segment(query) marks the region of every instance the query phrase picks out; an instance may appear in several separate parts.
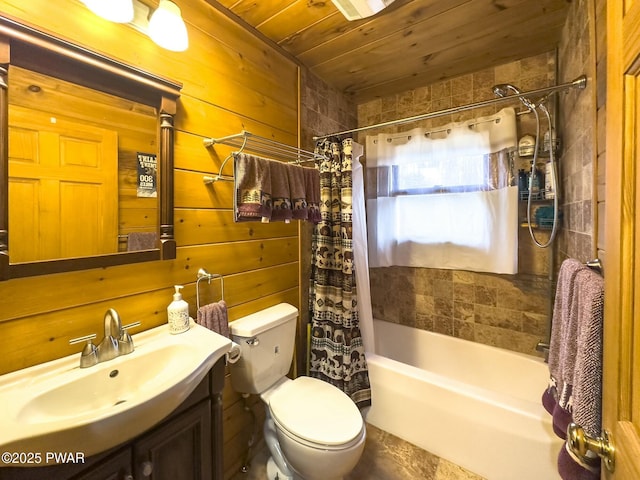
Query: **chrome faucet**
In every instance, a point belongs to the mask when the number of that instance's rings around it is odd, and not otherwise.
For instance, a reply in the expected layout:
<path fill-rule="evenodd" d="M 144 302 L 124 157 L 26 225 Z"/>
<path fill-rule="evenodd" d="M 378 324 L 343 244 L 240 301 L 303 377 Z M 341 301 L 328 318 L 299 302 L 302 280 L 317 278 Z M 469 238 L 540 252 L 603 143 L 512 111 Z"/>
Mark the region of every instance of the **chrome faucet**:
<path fill-rule="evenodd" d="M 96 349 L 97 363 L 110 360 L 119 356 L 119 339 L 122 329 L 122 325 L 118 314 L 114 309 L 110 308 L 105 314 L 104 319 L 104 338 L 98 345 Z"/>
<path fill-rule="evenodd" d="M 123 327 L 119 315 L 115 309 L 111 308 L 106 311 L 104 318 L 104 337 L 96 347 L 91 341 L 97 336 L 94 334 L 70 340 L 69 343 L 74 344 L 84 341 L 88 341 L 81 354 L 80 363 L 81 368 L 89 367 L 105 361 L 111 360 L 121 355 L 129 354 L 134 351 L 133 339 L 128 332 L 127 329 L 132 327 L 139 326 L 141 322 L 136 322 Z"/>

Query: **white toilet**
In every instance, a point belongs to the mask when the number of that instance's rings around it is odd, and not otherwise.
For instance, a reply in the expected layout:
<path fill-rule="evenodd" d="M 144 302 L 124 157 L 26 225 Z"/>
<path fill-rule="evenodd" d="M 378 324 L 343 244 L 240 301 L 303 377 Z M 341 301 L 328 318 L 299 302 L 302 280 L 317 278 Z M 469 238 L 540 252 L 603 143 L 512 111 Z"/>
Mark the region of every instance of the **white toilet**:
<path fill-rule="evenodd" d="M 334 386 L 315 378 L 302 377 L 292 380 L 286 377 L 293 359 L 296 325 L 298 310 L 290 304 L 282 303 L 229 323 L 233 341 L 240 345 L 241 353 L 239 360 L 229 366 L 233 388 L 240 393 L 259 394 L 265 403 L 267 413 L 264 429 L 265 440 L 271 453 L 267 469 L 269 480 L 338 480 L 350 472 L 360 459 L 364 447 L 366 432 L 364 421 L 357 407 L 347 395 Z"/>

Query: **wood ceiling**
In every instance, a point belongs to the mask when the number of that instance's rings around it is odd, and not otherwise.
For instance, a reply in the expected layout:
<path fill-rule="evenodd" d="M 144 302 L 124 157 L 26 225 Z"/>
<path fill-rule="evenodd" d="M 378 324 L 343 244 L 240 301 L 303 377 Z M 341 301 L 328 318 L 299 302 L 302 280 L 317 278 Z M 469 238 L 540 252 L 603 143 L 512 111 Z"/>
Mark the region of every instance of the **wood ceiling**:
<path fill-rule="evenodd" d="M 551 50 L 557 46 L 571 0 L 397 0 L 378 14 L 358 21 L 348 22 L 330 0 L 206 0 L 213 4 L 218 3 L 284 49 L 328 84 L 354 97 L 357 103 L 389 95 Z"/>

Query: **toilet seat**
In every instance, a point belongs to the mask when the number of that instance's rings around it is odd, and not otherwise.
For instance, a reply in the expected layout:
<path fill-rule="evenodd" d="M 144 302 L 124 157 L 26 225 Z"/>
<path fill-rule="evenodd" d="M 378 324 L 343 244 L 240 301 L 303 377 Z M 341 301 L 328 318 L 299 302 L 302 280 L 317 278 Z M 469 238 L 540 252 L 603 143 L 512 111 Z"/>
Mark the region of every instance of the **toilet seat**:
<path fill-rule="evenodd" d="M 274 422 L 288 435 L 309 446 L 327 448 L 345 448 L 351 444 L 360 441 L 363 434 L 364 424 L 362 417 L 357 407 L 347 395 L 336 387 L 316 378 L 306 377 L 298 377 L 297 379 L 284 383 L 269 397 L 269 408 Z"/>

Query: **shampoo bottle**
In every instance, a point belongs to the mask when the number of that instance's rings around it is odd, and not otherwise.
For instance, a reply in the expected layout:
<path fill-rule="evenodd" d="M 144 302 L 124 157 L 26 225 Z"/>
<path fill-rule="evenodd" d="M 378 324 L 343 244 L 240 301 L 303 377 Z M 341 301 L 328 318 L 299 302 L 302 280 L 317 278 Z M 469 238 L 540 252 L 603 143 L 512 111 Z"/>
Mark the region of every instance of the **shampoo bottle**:
<path fill-rule="evenodd" d="M 177 334 L 185 332 L 189 329 L 189 316 L 188 303 L 182 299 L 180 291 L 184 286 L 179 285 L 175 285 L 175 293 L 173 296 L 173 300 L 169 305 L 167 309 L 168 317 L 169 330 L 171 334 Z"/>

